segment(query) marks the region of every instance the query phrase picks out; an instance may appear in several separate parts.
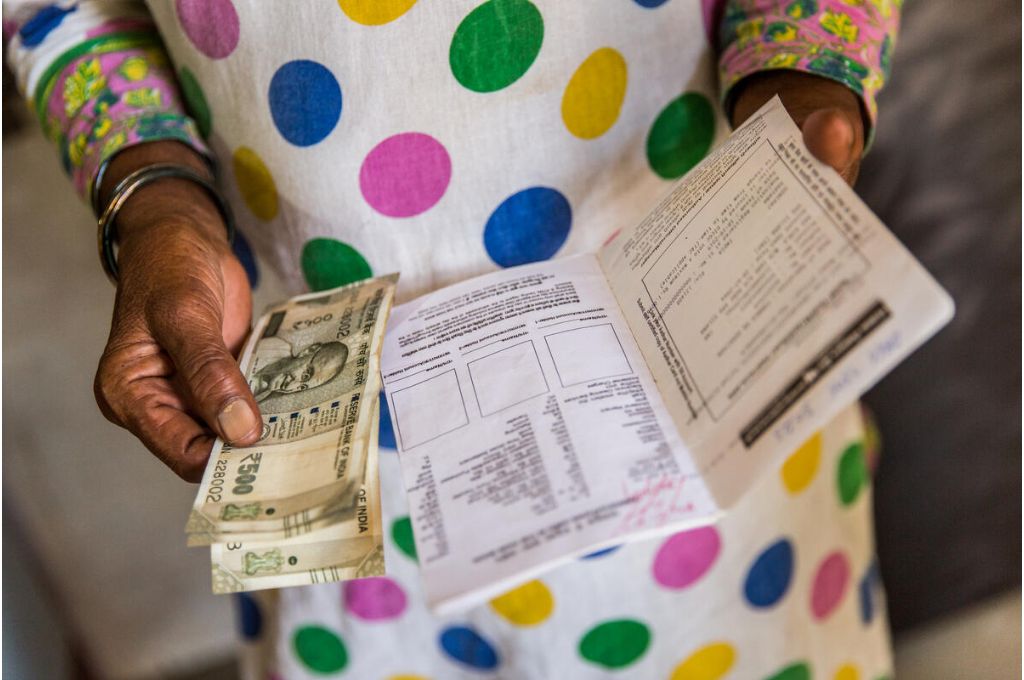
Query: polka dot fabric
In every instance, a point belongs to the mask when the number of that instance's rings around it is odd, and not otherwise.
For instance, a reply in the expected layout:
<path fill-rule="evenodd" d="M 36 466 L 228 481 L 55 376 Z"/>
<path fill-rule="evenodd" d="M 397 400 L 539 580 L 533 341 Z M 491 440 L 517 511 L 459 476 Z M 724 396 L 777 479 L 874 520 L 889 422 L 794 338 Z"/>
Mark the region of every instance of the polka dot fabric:
<path fill-rule="evenodd" d="M 790 457 L 781 456 L 778 477 L 768 477 L 719 524 L 628 544 L 571 563 L 520 584 L 474 608 L 446 617 L 435 617 L 423 606 L 413 525 L 402 491 L 398 455 L 384 453 L 381 462 L 388 576 L 298 589 L 247 594 L 264 622 L 259 629 L 252 623 L 254 606 L 243 604 L 240 633 L 255 657 L 286 678 L 583 678 L 633 677 L 672 680 L 807 680 L 849 676 L 851 667 L 868 680 L 891 674 L 884 613 L 884 597 L 871 551 L 869 486 L 851 505 L 842 505 L 833 474 L 848 447 L 862 435 L 860 411 L 854 406 L 814 437 L 820 458 L 817 470 L 794 496 L 781 474 Z"/>
<path fill-rule="evenodd" d="M 704 17 L 716 14 L 711 4 L 673 0 L 558 1 L 548 0 L 345 0 L 295 6 L 254 0 L 156 0 L 151 3 L 194 123 L 220 157 L 224 186 L 249 244 L 280 273 L 293 292 L 330 288 L 380 273 L 401 271 L 400 300 L 482 272 L 594 250 L 615 230 L 642 218 L 674 180 L 693 168 L 727 132 Z M 384 577 L 242 595 L 235 604 L 247 678 L 429 678 L 653 678 L 670 680 L 876 678 L 890 673 L 884 609 L 869 527 L 871 494 L 860 411 L 851 408 L 796 451 L 779 457 L 779 468 L 715 525 L 606 548 L 514 586 L 481 605 L 444 618 L 431 615 L 422 602 L 416 534 L 431 528 L 417 525 L 405 499 L 386 406 L 382 404 L 381 476 L 388 574 Z"/>
<path fill-rule="evenodd" d="M 294 290 L 315 290 L 379 273 L 401 271 L 398 301 L 475 274 L 597 249 L 615 228 L 639 220 L 673 180 L 702 158 L 728 130 L 716 101 L 716 76 L 701 16 L 678 2 L 554 3 L 549 0 L 498 0 L 427 3 L 410 0 L 338 0 L 286 18 L 246 0 L 222 0 L 210 4 L 164 0 L 151 6 L 174 62 L 188 109 L 219 155 L 230 155 L 225 184 L 242 229 L 258 252 Z M 628 186 L 630 200 L 615 199 Z M 275 52 L 273 45 L 302 46 Z M 284 31 L 294 40 L 271 37 Z"/>

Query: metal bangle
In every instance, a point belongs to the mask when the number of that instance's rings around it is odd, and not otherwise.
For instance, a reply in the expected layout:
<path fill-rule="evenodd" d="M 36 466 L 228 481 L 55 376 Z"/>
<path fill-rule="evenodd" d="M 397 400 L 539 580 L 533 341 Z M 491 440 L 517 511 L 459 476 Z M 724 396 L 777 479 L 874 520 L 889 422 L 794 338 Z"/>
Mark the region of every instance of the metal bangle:
<path fill-rule="evenodd" d="M 186 179 L 202 187 L 210 195 L 221 214 L 225 224 L 229 244 L 233 242 L 235 229 L 234 218 L 229 206 L 215 185 L 189 167 L 176 164 L 154 164 L 142 168 L 131 173 L 121 180 L 112 192 L 110 200 L 99 218 L 97 236 L 99 255 L 104 271 L 113 284 L 117 285 L 118 275 L 118 268 L 116 259 L 114 225 L 117 214 L 132 195 L 142 187 L 156 181 L 169 178 Z"/>
<path fill-rule="evenodd" d="M 137 145 L 132 145 L 121 149 L 108 156 L 101 162 L 94 175 L 90 190 L 89 201 L 94 214 L 97 218 L 101 215 L 100 204 L 101 187 L 111 163 L 124 151 Z M 211 174 L 216 175 L 215 161 L 210 156 L 179 140 L 172 140 L 198 153 L 209 170 Z M 147 144 L 159 141 L 173 141 L 160 139 L 140 143 Z"/>

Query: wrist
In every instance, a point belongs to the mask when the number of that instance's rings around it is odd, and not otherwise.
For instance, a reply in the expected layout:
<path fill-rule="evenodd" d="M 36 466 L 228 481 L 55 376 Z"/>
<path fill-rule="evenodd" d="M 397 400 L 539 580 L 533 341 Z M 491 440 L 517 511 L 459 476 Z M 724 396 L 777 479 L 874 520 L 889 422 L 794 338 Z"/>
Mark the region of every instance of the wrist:
<path fill-rule="evenodd" d="M 210 238 L 208 229 L 189 220 L 176 218 L 171 220 L 151 223 L 133 230 L 125 242 L 120 244 L 117 253 L 118 287 L 149 289 L 158 281 L 157 293 L 170 281 L 189 280 L 199 272 L 216 266 L 227 257 L 231 257 L 231 251 L 223 237 Z"/>
<path fill-rule="evenodd" d="M 174 225 L 194 231 L 212 243 L 228 245 L 227 230 L 222 213 L 208 191 L 195 182 L 175 177 L 166 177 L 142 186 L 131 195 L 118 212 L 115 225 L 117 240 L 122 246 L 140 234 L 160 225 Z M 212 180 L 212 172 L 204 157 L 187 145 L 174 141 L 156 141 L 128 147 L 112 158 L 99 187 L 99 204 L 104 207 L 110 200 L 113 190 L 124 178 L 137 170 L 153 165 L 169 163 L 190 168 L 202 177 Z"/>
<path fill-rule="evenodd" d="M 171 233 L 193 233 L 212 246 L 229 249 L 227 225 L 222 214 L 214 201 L 202 187 L 188 180 L 175 178 L 166 178 L 158 180 L 138 189 L 126 202 L 117 217 L 115 224 L 118 242 L 121 248 L 136 240 L 150 240 L 154 234 L 165 235 Z"/>

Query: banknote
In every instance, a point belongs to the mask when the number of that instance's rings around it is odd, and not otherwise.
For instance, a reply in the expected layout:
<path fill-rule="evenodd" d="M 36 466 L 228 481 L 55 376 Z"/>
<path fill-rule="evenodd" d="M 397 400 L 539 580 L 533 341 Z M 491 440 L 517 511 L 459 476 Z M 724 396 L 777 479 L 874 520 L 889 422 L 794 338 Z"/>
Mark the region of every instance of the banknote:
<path fill-rule="evenodd" d="M 211 545 L 212 585 L 215 594 L 332 582 L 384 574 L 383 537 L 378 470 L 377 425 L 379 412 L 375 410 L 372 422 L 373 430 L 366 458 L 365 475 L 357 495 L 357 511 L 342 521 L 292 538 L 267 541 L 253 541 L 248 538 Z"/>
<path fill-rule="evenodd" d="M 337 523 L 356 511 L 358 492 L 366 473 L 367 455 L 380 385 L 379 366 L 385 324 L 392 301 L 397 274 L 360 282 L 330 291 L 298 297 L 268 309 L 254 327 L 239 364 L 261 408 L 264 435 L 255 446 L 238 448 L 216 441 L 186 527 L 191 544 L 207 544 L 238 535 L 257 536 L 261 540 L 293 536 Z"/>
<path fill-rule="evenodd" d="M 274 487 L 263 490 L 259 498 L 251 500 L 237 500 L 201 509 L 197 500 L 186 527 L 189 546 L 208 545 L 217 542 L 225 542 L 242 535 L 251 540 L 269 540 L 293 537 L 344 521 L 356 512 L 358 487 L 365 473 L 371 434 L 372 418 L 361 423 L 351 437 L 335 432 L 329 432 L 286 445 L 256 446 L 244 450 L 244 456 L 238 458 L 229 447 L 216 452 L 221 459 L 214 464 L 219 471 L 236 469 L 244 473 L 249 465 L 259 465 L 257 472 L 273 483 Z M 213 484 L 214 491 L 205 501 L 215 500 L 219 485 Z M 345 467 L 345 476 L 338 477 L 339 467 Z"/>
<path fill-rule="evenodd" d="M 253 338 L 239 363 L 263 416 L 263 443 L 282 444 L 351 425 L 353 421 L 346 417 L 352 404 L 366 394 L 365 385 L 376 376 L 385 323 L 390 308 L 397 274 L 364 281 L 330 291 L 298 297 L 267 310 L 254 329 Z"/>

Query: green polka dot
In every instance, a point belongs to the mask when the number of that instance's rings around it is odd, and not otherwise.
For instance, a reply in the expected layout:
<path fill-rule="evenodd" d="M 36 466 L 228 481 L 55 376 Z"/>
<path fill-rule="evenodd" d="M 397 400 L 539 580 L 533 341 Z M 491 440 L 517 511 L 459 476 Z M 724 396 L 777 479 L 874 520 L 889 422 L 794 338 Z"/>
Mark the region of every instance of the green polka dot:
<path fill-rule="evenodd" d="M 413 538 L 413 520 L 408 517 L 399 517 L 391 523 L 391 539 L 401 552 L 405 553 L 413 559 L 416 559 L 416 542 Z"/>
<path fill-rule="evenodd" d="M 715 130 L 715 120 L 712 105 L 703 94 L 688 92 L 674 100 L 659 113 L 647 137 L 647 157 L 652 170 L 664 179 L 675 179 L 682 176 L 703 159 L 711 147 Z"/>
<path fill-rule="evenodd" d="M 811 674 L 809 666 L 803 662 L 793 664 L 784 668 L 775 674 L 764 680 L 811 680 Z"/>
<path fill-rule="evenodd" d="M 195 120 L 200 133 L 204 138 L 208 137 L 212 128 L 212 116 L 207 101 L 197 80 L 190 70 L 184 67 L 179 72 L 179 81 L 189 113 Z"/>
<path fill-rule="evenodd" d="M 311 290 L 316 291 L 330 289 L 364 279 L 373 275 L 369 264 L 359 252 L 349 245 L 331 238 L 314 238 L 306 243 L 301 254 L 301 267 L 306 280 Z"/>
<path fill-rule="evenodd" d="M 858 497 L 862 489 L 867 484 L 868 474 L 864 453 L 864 446 L 860 441 L 847 446 L 839 460 L 837 477 L 838 491 L 841 503 L 845 506 L 851 505 Z"/>
<path fill-rule="evenodd" d="M 347 651 L 343 642 L 336 634 L 323 627 L 315 625 L 308 625 L 296 630 L 293 637 L 293 643 L 295 651 L 298 657 L 306 667 L 315 672 L 325 674 L 334 673 L 341 670 L 347 665 L 348 659 Z"/>
<path fill-rule="evenodd" d="M 625 619 L 604 622 L 588 631 L 579 643 L 579 653 L 585 659 L 601 666 L 613 669 L 621 668 L 634 662 L 641 657 L 649 646 L 651 636 L 648 627 L 639 621 Z"/>
<path fill-rule="evenodd" d="M 392 538 L 399 550 L 415 561 L 417 556 L 410 517 L 407 516 L 396 519 L 393 523 L 391 529 L 391 534 Z"/>
<path fill-rule="evenodd" d="M 544 26 L 540 11 L 528 0 L 489 0 L 472 10 L 459 25 L 452 39 L 449 56 L 452 72 L 458 82 L 468 89 L 481 93 L 492 92 L 505 88 L 523 76 L 537 57 L 543 40 Z"/>

